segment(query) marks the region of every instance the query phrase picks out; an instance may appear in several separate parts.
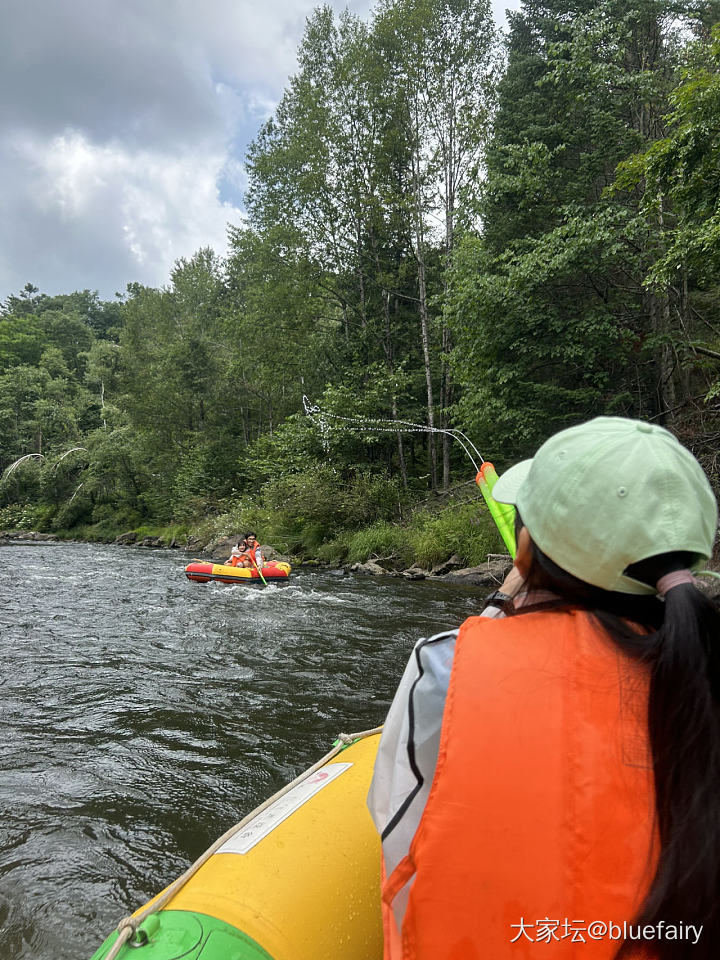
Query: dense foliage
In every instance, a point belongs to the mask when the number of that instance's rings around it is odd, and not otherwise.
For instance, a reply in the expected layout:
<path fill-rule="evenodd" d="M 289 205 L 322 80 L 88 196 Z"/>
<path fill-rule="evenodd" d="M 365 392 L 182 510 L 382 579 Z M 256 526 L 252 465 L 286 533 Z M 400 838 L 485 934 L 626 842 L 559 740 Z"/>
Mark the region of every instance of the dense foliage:
<path fill-rule="evenodd" d="M 223 261 L 209 249 L 177 262 L 162 290 L 129 283 L 126 294 L 108 304 L 89 291 L 51 297 L 30 286 L 4 300 L 0 321 L 0 524 L 110 535 L 127 528 L 261 525 L 282 547 L 337 558 L 387 550 L 435 561 L 450 550 L 472 561 L 495 544 L 490 535 L 462 537 L 465 506 L 422 522 L 410 515 L 417 500 L 469 479 L 473 466 L 442 429 L 462 428 L 499 467 L 531 450 L 553 430 L 601 412 L 650 418 L 677 431 L 715 476 L 720 404 L 720 167 L 720 34 L 711 31 L 720 14 L 718 0 L 526 0 L 500 45 L 486 0 L 381 0 L 368 23 L 322 6 L 308 19 L 294 78 L 248 152 L 247 223 L 230 227 L 230 253 Z M 304 394 L 335 419 L 310 419 L 303 412 Z M 341 417 L 384 420 L 383 430 L 360 430 Z M 402 521 L 416 532 L 393 546 L 394 528 Z M 393 426 L 395 420 L 426 424 L 434 433 Z"/>

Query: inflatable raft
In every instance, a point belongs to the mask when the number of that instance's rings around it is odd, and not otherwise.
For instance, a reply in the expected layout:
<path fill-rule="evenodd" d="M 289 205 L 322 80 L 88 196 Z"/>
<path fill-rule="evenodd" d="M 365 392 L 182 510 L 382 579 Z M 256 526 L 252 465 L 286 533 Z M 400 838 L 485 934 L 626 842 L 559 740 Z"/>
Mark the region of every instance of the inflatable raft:
<path fill-rule="evenodd" d="M 380 899 L 381 845 L 365 803 L 379 740 L 379 731 L 369 731 L 347 747 L 337 746 L 333 751 L 225 834 L 182 877 L 120 925 L 93 956 L 92 960 L 251 960 L 381 960 L 383 951 Z"/>
<path fill-rule="evenodd" d="M 213 581 L 228 583 L 261 583 L 262 579 L 255 568 L 245 568 L 194 560 L 185 567 L 185 574 L 189 580 L 202 583 Z M 261 567 L 262 575 L 266 581 L 287 579 L 291 571 L 290 565 L 283 562 L 269 562 Z"/>

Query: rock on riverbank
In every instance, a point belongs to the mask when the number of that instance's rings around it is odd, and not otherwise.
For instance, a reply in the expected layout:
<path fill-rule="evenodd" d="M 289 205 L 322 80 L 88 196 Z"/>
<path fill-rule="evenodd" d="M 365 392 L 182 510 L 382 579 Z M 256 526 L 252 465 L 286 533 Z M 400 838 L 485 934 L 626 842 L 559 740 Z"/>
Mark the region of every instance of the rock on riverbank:
<path fill-rule="evenodd" d="M 58 540 L 54 535 L 41 533 L 32 531 L 16 530 L 0 531 L 0 544 L 5 544 L 15 542 L 45 542 Z"/>
<path fill-rule="evenodd" d="M 510 557 L 490 556 L 485 564 L 472 567 L 461 567 L 457 558 L 452 558 L 444 564 L 439 565 L 429 571 L 416 566 L 399 571 L 385 569 L 380 563 L 371 560 L 364 563 L 355 563 L 348 568 L 350 572 L 376 576 L 381 575 L 401 577 L 411 580 L 442 580 L 447 582 L 477 586 L 491 590 L 498 587 L 503 581 L 512 564 Z"/>

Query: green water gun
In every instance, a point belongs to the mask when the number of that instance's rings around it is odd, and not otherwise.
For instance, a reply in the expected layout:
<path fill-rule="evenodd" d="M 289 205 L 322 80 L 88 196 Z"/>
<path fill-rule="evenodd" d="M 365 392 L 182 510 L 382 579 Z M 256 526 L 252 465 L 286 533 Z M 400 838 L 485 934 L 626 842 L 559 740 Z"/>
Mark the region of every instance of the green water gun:
<path fill-rule="evenodd" d="M 486 503 L 507 548 L 512 558 L 515 558 L 516 549 L 514 527 L 515 508 L 511 505 L 497 502 L 492 495 L 493 488 L 498 479 L 498 475 L 492 463 L 485 461 L 480 467 L 475 479 L 482 493 Z"/>

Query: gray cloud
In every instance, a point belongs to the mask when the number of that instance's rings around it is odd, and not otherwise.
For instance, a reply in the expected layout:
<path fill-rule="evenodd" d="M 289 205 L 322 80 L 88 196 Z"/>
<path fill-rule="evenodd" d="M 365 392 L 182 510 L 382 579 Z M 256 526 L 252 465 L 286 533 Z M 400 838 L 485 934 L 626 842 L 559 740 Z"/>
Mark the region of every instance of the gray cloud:
<path fill-rule="evenodd" d="M 176 259 L 208 244 L 218 251 L 224 248 L 226 222 L 240 222 L 242 211 L 219 200 L 217 184 L 225 161 L 225 154 L 191 151 L 165 155 L 146 150 L 128 150 L 122 145 L 98 146 L 76 131 L 50 139 L 19 137 L 0 151 L 0 167 L 9 178 L 2 183 L 22 182 L 22 190 L 0 189 L 0 290 L 10 293 L 31 280 L 48 293 L 90 287 L 109 298 L 133 279 L 157 286 L 167 281 L 170 267 Z"/>
<path fill-rule="evenodd" d="M 164 30 L 160 17 L 144 13 L 168 8 L 165 3 L 134 4 L 115 0 L 62 0 L 59 4 L 42 0 L 5 0 L 3 11 L 4 28 L 0 32 L 0 121 L 5 129 L 26 128 L 45 134 L 68 128 L 85 130 L 97 141 L 116 139 L 145 146 L 152 144 L 169 145 L 215 134 L 222 125 L 221 110 L 213 95 L 209 64 L 190 33 L 184 38 L 175 30 Z"/>
<path fill-rule="evenodd" d="M 48 294 L 88 287 L 108 298 L 134 280 L 157 286 L 167 282 L 173 261 L 207 244 L 224 253 L 226 223 L 242 219 L 243 153 L 264 118 L 271 112 L 296 64 L 295 56 L 306 18 L 317 4 L 312 0 L 147 0 L 5 0 L 0 7 L 0 301 L 30 280 Z M 371 0 L 352 0 L 350 10 L 363 17 L 369 14 Z M 338 11 L 345 4 L 332 0 Z"/>

